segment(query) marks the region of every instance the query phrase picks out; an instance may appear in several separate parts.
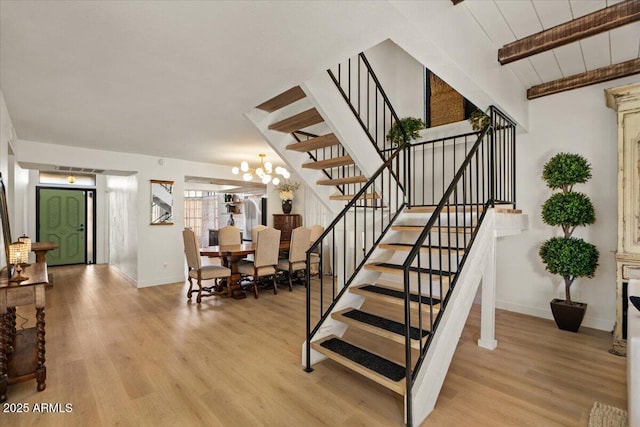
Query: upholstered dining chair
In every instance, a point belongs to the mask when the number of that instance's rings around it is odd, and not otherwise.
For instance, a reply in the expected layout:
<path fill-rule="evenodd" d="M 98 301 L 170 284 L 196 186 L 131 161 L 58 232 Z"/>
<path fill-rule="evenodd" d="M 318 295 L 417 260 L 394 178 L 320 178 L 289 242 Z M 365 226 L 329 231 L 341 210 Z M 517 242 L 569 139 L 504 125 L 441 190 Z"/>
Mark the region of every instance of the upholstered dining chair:
<path fill-rule="evenodd" d="M 314 252 L 310 254 L 310 274 L 314 275 L 318 273 L 319 277 L 322 273 L 322 267 L 320 261 L 320 247 L 317 247 Z M 313 244 L 322 234 L 325 229 L 322 225 L 315 224 L 310 227 L 310 240 L 309 245 Z"/>
<path fill-rule="evenodd" d="M 257 240 L 257 233 L 262 230 L 268 227 L 265 226 L 260 224 L 255 226 L 251 229 L 251 233 L 252 241 L 254 244 Z"/>
<path fill-rule="evenodd" d="M 189 288 L 187 292 L 188 300 L 191 300 L 192 293 L 197 291 L 193 289 L 193 284 L 192 280 L 195 279 L 198 286 L 196 300 L 199 305 L 203 296 L 224 295 L 220 288 L 216 289 L 217 283 L 210 287 L 202 287 L 202 280 L 213 280 L 226 277 L 229 282 L 231 274 L 231 269 L 218 265 L 210 265 L 202 266 L 198 240 L 194 232 L 189 228 L 185 228 L 182 233 L 183 237 L 185 255 L 187 260 Z"/>
<path fill-rule="evenodd" d="M 307 266 L 306 259 L 306 251 L 308 251 L 311 232 L 310 230 L 304 227 L 299 227 L 292 230 L 290 244 L 289 254 L 288 259 L 280 259 L 277 266 L 278 270 L 286 272 L 288 278 L 289 290 L 293 291 L 292 278 L 296 272 L 306 270 Z"/>
<path fill-rule="evenodd" d="M 231 226 L 225 226 L 220 228 L 218 234 L 218 243 L 220 246 L 231 245 L 241 245 L 241 230 L 239 227 Z M 225 267 L 229 267 L 227 260 L 223 258 L 222 263 Z"/>
<path fill-rule="evenodd" d="M 223 226 L 219 231 L 218 236 L 219 244 L 220 246 L 229 245 L 241 245 L 241 228 L 234 226 Z"/>
<path fill-rule="evenodd" d="M 259 224 L 251 228 L 251 242 L 255 244 L 257 240 L 257 236 L 258 232 L 262 230 L 267 228 L 267 226 Z M 244 260 L 249 262 L 253 262 L 255 258 L 253 254 L 248 254 L 244 259 Z"/>
<path fill-rule="evenodd" d="M 252 276 L 252 281 L 255 298 L 258 298 L 258 292 L 257 283 L 259 277 L 269 276 L 273 276 L 273 280 L 274 294 L 277 294 L 277 285 L 275 280 L 275 276 L 277 272 L 278 257 L 280 242 L 281 231 L 271 228 L 266 228 L 258 233 L 256 243 L 255 256 L 253 263 L 245 263 L 238 266 L 239 272 L 248 276 Z"/>

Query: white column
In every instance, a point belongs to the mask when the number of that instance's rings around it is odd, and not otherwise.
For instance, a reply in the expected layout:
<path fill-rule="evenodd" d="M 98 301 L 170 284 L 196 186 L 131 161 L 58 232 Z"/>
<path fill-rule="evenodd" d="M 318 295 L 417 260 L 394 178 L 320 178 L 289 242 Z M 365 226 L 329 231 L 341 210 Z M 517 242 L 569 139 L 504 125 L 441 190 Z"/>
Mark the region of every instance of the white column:
<path fill-rule="evenodd" d="M 481 325 L 480 338 L 478 341 L 478 346 L 492 350 L 497 347 L 497 341 L 495 338 L 495 313 L 496 273 L 496 243 L 497 239 L 494 235 L 492 238 L 482 279 L 481 312 Z"/>

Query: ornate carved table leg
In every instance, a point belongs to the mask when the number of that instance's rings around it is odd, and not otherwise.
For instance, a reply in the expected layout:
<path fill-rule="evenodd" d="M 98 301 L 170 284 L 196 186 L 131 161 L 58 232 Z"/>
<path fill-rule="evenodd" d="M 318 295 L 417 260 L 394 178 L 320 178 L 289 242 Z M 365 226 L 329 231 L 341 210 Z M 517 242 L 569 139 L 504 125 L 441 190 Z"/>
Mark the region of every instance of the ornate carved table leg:
<path fill-rule="evenodd" d="M 13 354 L 15 348 L 16 328 L 16 307 L 8 307 L 7 310 L 6 319 L 7 321 L 5 330 L 7 334 L 5 345 L 7 355 Z"/>
<path fill-rule="evenodd" d="M 45 334 L 44 307 L 38 307 L 36 310 L 36 315 L 37 323 L 36 321 L 37 335 L 37 367 L 36 371 L 37 391 L 43 391 L 46 387 L 45 381 L 46 379 L 45 354 Z"/>
<path fill-rule="evenodd" d="M 7 363 L 6 346 L 7 334 L 5 329 L 8 322 L 7 320 L 8 314 L 0 314 L 0 402 L 5 402 L 7 399 L 8 375 L 7 369 L 8 369 Z"/>

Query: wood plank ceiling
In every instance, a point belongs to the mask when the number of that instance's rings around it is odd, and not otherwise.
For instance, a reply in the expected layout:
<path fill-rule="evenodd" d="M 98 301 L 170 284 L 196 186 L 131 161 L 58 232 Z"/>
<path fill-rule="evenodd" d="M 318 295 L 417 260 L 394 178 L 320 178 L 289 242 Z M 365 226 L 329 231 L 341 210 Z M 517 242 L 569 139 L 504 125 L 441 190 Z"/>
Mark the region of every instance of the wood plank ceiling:
<path fill-rule="evenodd" d="M 501 62 L 513 71 L 527 89 L 527 98 L 531 99 L 640 72 L 640 0 L 511 0 L 469 1 L 459 2 L 467 8 L 499 50 Z M 524 47 L 531 48 L 535 39 L 548 37 L 550 33 L 536 34 L 568 22 L 568 27 L 574 27 L 576 35 L 565 44 L 549 43 L 532 55 L 513 54 Z M 574 21 L 594 13 L 594 17 L 586 22 Z M 601 27 L 606 31 L 596 31 L 597 26 Z M 608 7 L 610 11 L 597 12 Z M 618 19 L 618 26 L 613 24 Z"/>

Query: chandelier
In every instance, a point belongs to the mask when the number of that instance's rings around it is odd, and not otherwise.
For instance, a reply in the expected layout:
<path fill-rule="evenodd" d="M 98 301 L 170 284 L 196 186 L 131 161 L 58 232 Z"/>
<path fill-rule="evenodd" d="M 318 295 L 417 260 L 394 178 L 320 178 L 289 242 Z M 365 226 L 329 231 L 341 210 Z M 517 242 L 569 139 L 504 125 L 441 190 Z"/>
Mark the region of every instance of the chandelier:
<path fill-rule="evenodd" d="M 280 179 L 272 175 L 279 175 L 286 179 L 290 178 L 290 174 L 288 170 L 279 166 L 274 169 L 270 161 L 265 162 L 264 159 L 267 156 L 264 154 L 259 154 L 260 160 L 260 166 L 256 168 L 250 168 L 248 162 L 242 160 L 240 167 L 232 167 L 232 173 L 236 175 L 243 171 L 243 181 L 251 181 L 254 175 L 258 176 L 263 184 L 267 184 L 271 182 L 275 185 L 280 184 Z"/>

